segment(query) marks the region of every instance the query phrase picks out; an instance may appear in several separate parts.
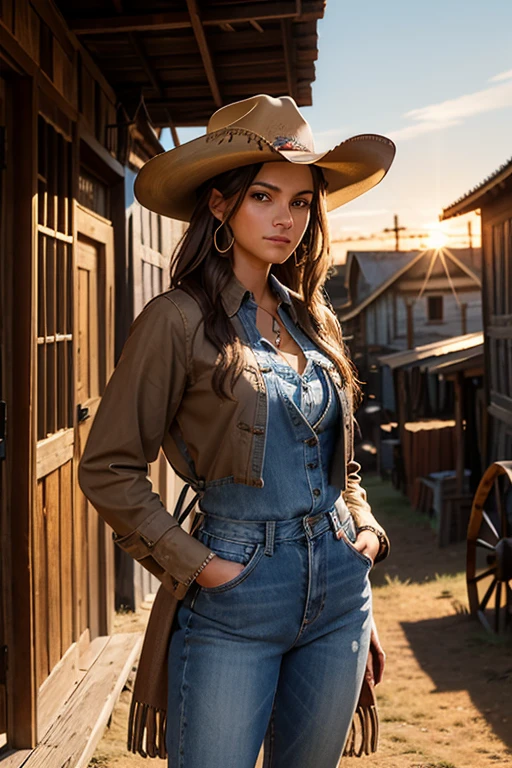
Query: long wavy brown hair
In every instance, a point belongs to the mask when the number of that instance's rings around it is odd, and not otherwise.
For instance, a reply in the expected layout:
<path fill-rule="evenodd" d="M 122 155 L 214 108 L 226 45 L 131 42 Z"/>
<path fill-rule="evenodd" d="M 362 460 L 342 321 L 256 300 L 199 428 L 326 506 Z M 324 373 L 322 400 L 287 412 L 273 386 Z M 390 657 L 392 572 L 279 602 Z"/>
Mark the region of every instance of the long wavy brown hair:
<path fill-rule="evenodd" d="M 233 275 L 231 251 L 223 255 L 216 250 L 213 239 L 215 229 L 220 225 L 209 209 L 210 194 L 215 187 L 228 202 L 221 232 L 223 236 L 229 228 L 229 222 L 240 207 L 251 184 L 262 167 L 261 163 L 227 171 L 209 180 L 198 189 L 197 202 L 189 226 L 173 254 L 171 262 L 171 288 L 179 287 L 194 297 L 203 312 L 205 335 L 221 354 L 213 376 L 213 388 L 220 397 L 232 398 L 232 387 L 243 370 L 244 362 L 242 344 L 223 307 L 221 293 Z M 344 382 L 356 401 L 360 391 L 354 368 L 347 352 L 338 319 L 324 292 L 324 286 L 331 264 L 325 200 L 326 183 L 322 171 L 315 166 L 311 166 L 314 190 L 309 223 L 301 242 L 296 250 L 297 259 L 292 256 L 282 264 L 272 265 L 271 271 L 290 291 L 301 327 L 323 350 L 337 367 Z M 218 243 L 221 248 L 226 247 L 226 243 Z"/>

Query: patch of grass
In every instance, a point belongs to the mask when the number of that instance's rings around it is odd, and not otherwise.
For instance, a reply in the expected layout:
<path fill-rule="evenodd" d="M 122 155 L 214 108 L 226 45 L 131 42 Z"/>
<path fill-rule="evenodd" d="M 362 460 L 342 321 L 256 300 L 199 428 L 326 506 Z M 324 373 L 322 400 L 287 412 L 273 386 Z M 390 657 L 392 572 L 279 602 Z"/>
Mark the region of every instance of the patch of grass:
<path fill-rule="evenodd" d="M 407 586 L 411 584 L 411 578 L 404 579 L 406 580 L 401 580 L 398 574 L 392 575 L 391 577 L 389 573 L 385 573 L 384 577 L 387 586 Z"/>

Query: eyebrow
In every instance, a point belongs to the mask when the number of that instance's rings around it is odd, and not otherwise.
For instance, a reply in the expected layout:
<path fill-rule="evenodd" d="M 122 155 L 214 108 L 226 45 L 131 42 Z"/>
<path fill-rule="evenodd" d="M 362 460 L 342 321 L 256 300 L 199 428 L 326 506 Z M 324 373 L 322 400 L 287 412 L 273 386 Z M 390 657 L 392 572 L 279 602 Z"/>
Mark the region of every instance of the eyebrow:
<path fill-rule="evenodd" d="M 282 190 L 277 186 L 267 182 L 259 181 L 255 181 L 251 186 L 259 185 L 278 192 L 282 192 Z M 306 189 L 298 192 L 293 196 L 305 194 L 314 194 L 313 190 Z"/>

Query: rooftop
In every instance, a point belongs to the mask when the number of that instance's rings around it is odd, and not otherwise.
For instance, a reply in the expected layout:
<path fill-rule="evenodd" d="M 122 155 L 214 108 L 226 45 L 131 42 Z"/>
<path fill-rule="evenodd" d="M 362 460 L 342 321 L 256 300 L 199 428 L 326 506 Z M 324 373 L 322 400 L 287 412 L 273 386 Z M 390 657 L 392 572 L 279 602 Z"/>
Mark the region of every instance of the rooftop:
<path fill-rule="evenodd" d="M 471 190 L 449 206 L 445 208 L 440 216 L 440 220 L 445 220 L 456 216 L 465 214 L 481 207 L 483 203 L 489 201 L 495 195 L 499 188 L 512 187 L 512 157 L 494 172 Z"/>

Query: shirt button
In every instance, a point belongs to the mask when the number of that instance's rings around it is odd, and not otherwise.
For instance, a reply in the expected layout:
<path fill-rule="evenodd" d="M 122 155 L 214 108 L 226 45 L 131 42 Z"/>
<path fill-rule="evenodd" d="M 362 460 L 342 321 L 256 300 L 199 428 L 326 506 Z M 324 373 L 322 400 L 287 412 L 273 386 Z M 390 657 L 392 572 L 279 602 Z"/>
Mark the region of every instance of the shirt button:
<path fill-rule="evenodd" d="M 317 497 L 321 494 L 321 490 L 317 488 L 313 489 L 313 494 L 316 498 Z"/>
<path fill-rule="evenodd" d="M 309 446 L 315 446 L 318 442 L 318 438 L 316 437 L 310 437 L 304 442 Z"/>
<path fill-rule="evenodd" d="M 307 467 L 310 469 L 314 469 L 318 468 L 318 463 L 314 462 L 311 462 L 307 464 Z"/>

